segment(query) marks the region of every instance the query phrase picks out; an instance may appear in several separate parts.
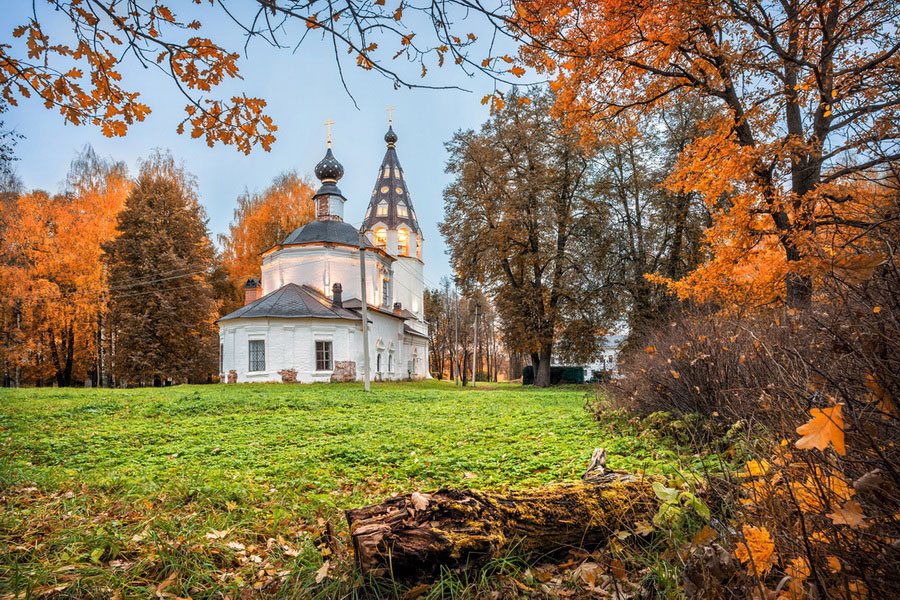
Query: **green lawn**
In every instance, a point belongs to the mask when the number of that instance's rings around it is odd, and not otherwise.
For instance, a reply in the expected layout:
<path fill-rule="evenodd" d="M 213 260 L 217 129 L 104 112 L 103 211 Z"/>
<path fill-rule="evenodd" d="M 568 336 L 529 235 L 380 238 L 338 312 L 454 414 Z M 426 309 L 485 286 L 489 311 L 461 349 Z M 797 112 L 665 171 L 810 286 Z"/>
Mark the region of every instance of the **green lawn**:
<path fill-rule="evenodd" d="M 319 586 L 312 581 L 324 558 L 315 540 L 327 520 L 343 533 L 342 509 L 373 502 L 394 493 L 448 486 L 477 488 L 534 485 L 580 477 L 594 447 L 605 446 L 613 469 L 668 471 L 680 461 L 677 449 L 637 421 L 618 413 L 603 421 L 593 420 L 583 407 L 588 388 L 538 390 L 508 384 L 463 390 L 445 382 L 376 384 L 367 396 L 358 385 L 223 385 L 124 390 L 33 389 L 0 391 L 0 598 L 49 596 L 68 597 L 147 597 L 158 591 L 193 598 L 239 597 L 245 588 L 264 596 L 304 597 L 317 591 L 325 598 L 342 585 L 353 590 L 356 576 L 347 557 L 331 557 L 332 570 Z"/>

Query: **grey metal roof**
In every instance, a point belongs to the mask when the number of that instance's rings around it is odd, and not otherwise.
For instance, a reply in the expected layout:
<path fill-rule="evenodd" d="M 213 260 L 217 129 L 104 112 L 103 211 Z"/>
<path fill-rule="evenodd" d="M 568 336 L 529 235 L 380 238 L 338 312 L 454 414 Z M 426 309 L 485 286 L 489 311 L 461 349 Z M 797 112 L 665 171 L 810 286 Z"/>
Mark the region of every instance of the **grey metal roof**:
<path fill-rule="evenodd" d="M 342 221 L 330 220 L 317 220 L 296 229 L 281 242 L 282 245 L 311 243 L 336 243 L 359 247 L 359 231 L 350 224 Z M 374 245 L 364 236 L 367 248 L 375 249 Z"/>
<path fill-rule="evenodd" d="M 345 308 L 333 306 L 330 299 L 312 288 L 291 283 L 284 286 L 246 305 L 217 320 L 220 321 L 245 318 L 312 318 L 362 320 L 358 314 Z"/>
<path fill-rule="evenodd" d="M 403 224 L 413 235 L 420 231 L 411 199 L 399 161 L 395 147 L 397 137 L 391 127 L 385 137 L 388 146 L 376 179 L 375 185 L 362 227 L 363 231 L 372 231 L 377 223 L 384 223 L 388 229 L 394 230 Z M 377 216 L 377 209 L 379 205 L 387 205 L 387 215 Z M 399 216 L 397 209 L 398 205 L 407 209 L 407 216 Z"/>
<path fill-rule="evenodd" d="M 378 306 L 368 304 L 368 310 L 376 312 L 397 318 L 403 320 L 416 317 L 407 311 L 404 311 L 410 315 L 410 316 L 395 313 L 391 310 Z M 343 307 L 357 311 L 362 309 L 362 303 L 360 299 L 355 298 L 351 298 L 343 301 Z"/>
<path fill-rule="evenodd" d="M 426 339 L 430 339 L 428 335 L 424 334 L 413 329 L 408 325 L 404 324 L 404 333 Z"/>

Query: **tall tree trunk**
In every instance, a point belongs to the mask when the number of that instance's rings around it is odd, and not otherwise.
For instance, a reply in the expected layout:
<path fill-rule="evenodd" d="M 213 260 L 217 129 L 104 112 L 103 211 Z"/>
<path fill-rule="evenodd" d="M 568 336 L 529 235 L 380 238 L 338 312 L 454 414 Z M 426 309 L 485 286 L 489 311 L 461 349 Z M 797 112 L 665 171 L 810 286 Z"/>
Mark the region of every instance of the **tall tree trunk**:
<path fill-rule="evenodd" d="M 550 373 L 551 371 L 550 367 L 552 351 L 552 344 L 543 343 L 539 352 L 540 353 L 532 354 L 535 376 L 534 385 L 537 387 L 549 387 L 551 383 Z"/>

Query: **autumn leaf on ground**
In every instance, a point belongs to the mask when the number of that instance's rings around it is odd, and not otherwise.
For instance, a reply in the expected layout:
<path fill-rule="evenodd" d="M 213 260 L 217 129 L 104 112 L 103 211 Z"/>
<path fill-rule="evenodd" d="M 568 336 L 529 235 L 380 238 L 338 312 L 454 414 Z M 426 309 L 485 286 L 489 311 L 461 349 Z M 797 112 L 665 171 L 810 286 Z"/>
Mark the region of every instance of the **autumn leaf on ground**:
<path fill-rule="evenodd" d="M 716 531 L 707 525 L 702 528 L 692 539 L 692 543 L 697 546 L 704 546 L 715 540 L 718 535 Z"/>
<path fill-rule="evenodd" d="M 163 598 L 173 596 L 173 594 L 164 591 L 173 584 L 174 584 L 177 578 L 178 574 L 177 572 L 173 572 L 162 582 L 158 584 L 155 591 L 155 595 L 159 598 Z"/>
<path fill-rule="evenodd" d="M 326 560 L 320 568 L 316 572 L 315 581 L 317 584 L 322 582 L 328 575 L 328 573 L 330 566 L 330 561 Z"/>
<path fill-rule="evenodd" d="M 797 433 L 803 436 L 794 443 L 798 448 L 805 449 L 816 448 L 823 451 L 830 442 L 834 447 L 835 451 L 842 456 L 846 454 L 846 450 L 844 442 L 844 424 L 841 412 L 842 405 L 837 404 L 831 407 L 823 409 L 815 408 L 809 411 L 813 419 L 797 428 Z"/>
<path fill-rule="evenodd" d="M 734 553 L 735 557 L 752 569 L 761 577 L 769 571 L 776 561 L 774 541 L 766 528 L 743 525 L 742 530 L 745 541 L 738 543 Z"/>
<path fill-rule="evenodd" d="M 835 509 L 835 511 L 826 515 L 831 518 L 834 525 L 848 525 L 854 529 L 861 529 L 869 526 L 864 521 L 865 518 L 860 505 L 857 501 L 848 501 L 842 507 Z"/>

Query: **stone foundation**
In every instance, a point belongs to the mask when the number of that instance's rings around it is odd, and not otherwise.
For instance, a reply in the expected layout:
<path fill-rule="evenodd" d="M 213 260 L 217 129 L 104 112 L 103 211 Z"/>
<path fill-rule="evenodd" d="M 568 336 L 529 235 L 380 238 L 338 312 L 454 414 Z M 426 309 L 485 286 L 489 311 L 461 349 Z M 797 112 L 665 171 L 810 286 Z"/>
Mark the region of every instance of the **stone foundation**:
<path fill-rule="evenodd" d="M 297 383 L 297 371 L 294 369 L 286 369 L 278 372 L 282 379 L 282 383 Z"/>
<path fill-rule="evenodd" d="M 333 372 L 331 376 L 331 382 L 350 382 L 356 380 L 356 365 L 355 361 L 335 361 Z"/>

